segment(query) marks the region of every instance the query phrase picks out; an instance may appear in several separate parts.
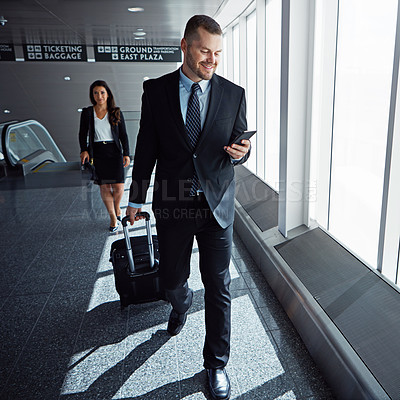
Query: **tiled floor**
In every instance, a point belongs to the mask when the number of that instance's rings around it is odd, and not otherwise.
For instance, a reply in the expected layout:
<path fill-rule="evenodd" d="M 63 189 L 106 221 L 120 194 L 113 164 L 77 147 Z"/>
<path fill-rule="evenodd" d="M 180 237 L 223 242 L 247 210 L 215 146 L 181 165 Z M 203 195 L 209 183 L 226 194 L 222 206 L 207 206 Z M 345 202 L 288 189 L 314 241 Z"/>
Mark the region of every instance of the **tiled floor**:
<path fill-rule="evenodd" d="M 122 237 L 120 229 L 116 234 L 107 233 L 108 218 L 96 187 L 78 186 L 80 171 L 70 171 L 55 179 L 50 173 L 39 174 L 29 181 L 0 182 L 1 253 L 0 284 L 0 364 L 0 399 L 18 400 L 47 399 L 101 399 L 210 399 L 202 363 L 202 347 L 204 335 L 203 290 L 197 266 L 197 248 L 193 248 L 193 266 L 189 284 L 196 292 L 187 323 L 179 335 L 172 338 L 165 331 L 170 309 L 168 304 L 161 302 L 129 307 L 121 312 L 114 284 L 112 266 L 108 259 L 111 242 Z M 231 267 L 232 283 L 232 347 L 230 361 L 227 368 L 232 384 L 232 399 L 333 399 L 332 395 L 289 320 L 237 235 L 235 235 Z M 144 226 L 140 224 L 131 229 L 134 235 L 144 235 Z M 128 192 L 126 191 L 122 205 L 126 205 Z M 144 209 L 151 210 L 148 203 Z"/>

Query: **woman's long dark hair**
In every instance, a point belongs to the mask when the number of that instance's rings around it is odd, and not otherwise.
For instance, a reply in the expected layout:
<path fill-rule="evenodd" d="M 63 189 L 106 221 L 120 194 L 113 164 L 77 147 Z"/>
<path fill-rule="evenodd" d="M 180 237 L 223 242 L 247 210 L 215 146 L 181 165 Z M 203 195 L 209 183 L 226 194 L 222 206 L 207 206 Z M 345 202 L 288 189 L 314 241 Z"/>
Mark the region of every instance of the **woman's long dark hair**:
<path fill-rule="evenodd" d="M 94 98 L 93 91 L 94 87 L 104 87 L 106 90 L 108 95 L 107 102 L 108 118 L 111 125 L 117 125 L 120 121 L 120 108 L 115 105 L 114 97 L 109 87 L 105 81 L 101 80 L 97 80 L 90 85 L 90 90 L 89 94 L 91 102 L 94 106 L 97 104 Z"/>

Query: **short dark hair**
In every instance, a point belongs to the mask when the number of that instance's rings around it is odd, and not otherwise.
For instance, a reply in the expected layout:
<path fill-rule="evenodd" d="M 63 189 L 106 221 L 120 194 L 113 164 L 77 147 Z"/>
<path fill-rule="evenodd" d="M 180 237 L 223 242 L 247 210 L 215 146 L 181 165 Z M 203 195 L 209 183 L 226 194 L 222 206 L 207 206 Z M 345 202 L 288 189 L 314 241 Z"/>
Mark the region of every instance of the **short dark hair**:
<path fill-rule="evenodd" d="M 184 37 L 189 45 L 192 40 L 198 38 L 198 28 L 201 27 L 205 29 L 209 33 L 217 35 L 222 35 L 223 33 L 221 28 L 219 24 L 212 18 L 206 15 L 195 15 L 189 19 L 186 25 L 184 33 Z"/>

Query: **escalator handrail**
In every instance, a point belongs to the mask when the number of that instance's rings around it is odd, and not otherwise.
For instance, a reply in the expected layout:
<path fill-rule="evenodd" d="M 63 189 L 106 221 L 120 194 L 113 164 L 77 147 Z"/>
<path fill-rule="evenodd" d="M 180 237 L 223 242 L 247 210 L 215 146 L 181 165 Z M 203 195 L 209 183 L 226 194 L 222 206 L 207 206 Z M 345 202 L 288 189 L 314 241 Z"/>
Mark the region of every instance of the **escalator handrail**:
<path fill-rule="evenodd" d="M 16 129 L 27 126 L 31 125 L 35 125 L 39 127 L 47 134 L 48 138 L 53 145 L 62 161 L 66 162 L 66 160 L 48 131 L 42 124 L 35 120 L 29 119 L 30 120 L 18 121 L 13 121 L 5 123 L 2 130 L 1 139 L 2 152 L 6 163 L 10 166 L 14 166 L 17 164 L 13 162 L 9 156 L 8 147 L 8 139 L 9 133 L 12 129 Z M 37 136 L 35 132 L 33 133 Z"/>

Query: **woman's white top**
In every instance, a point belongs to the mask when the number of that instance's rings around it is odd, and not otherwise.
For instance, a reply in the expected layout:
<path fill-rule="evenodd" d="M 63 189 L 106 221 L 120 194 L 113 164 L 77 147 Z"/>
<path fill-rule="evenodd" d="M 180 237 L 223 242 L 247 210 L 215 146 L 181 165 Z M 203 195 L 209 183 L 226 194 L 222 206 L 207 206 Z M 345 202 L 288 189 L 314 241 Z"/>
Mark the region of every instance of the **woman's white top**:
<path fill-rule="evenodd" d="M 111 130 L 111 126 L 108 119 L 108 113 L 106 113 L 104 117 L 101 119 L 97 117 L 95 110 L 93 110 L 94 114 L 94 130 L 95 128 L 94 142 L 110 141 L 114 141 Z"/>

